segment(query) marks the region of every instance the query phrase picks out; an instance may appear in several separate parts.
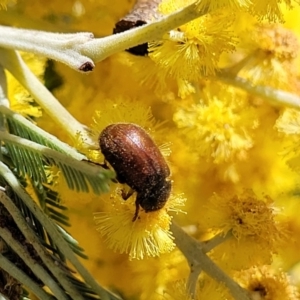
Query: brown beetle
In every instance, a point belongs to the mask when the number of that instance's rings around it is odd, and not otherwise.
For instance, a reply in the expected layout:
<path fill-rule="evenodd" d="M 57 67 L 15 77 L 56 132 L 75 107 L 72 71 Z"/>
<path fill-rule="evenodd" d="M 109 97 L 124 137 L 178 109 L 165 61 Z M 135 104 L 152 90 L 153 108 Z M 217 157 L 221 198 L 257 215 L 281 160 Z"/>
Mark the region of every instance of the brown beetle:
<path fill-rule="evenodd" d="M 147 212 L 155 211 L 161 209 L 165 204 L 170 194 L 171 188 L 171 181 L 169 180 L 170 170 L 162 154 L 151 138 L 144 129 L 137 125 L 129 123 L 117 123 L 107 126 L 101 133 L 99 139 L 100 147 L 105 159 L 114 169 L 117 175 L 117 180 L 121 183 L 126 183 L 132 190 L 137 192 L 136 203 L 136 209 L 133 220 L 134 222 L 138 216 L 140 206 Z M 125 201 L 133 192 L 126 196 L 122 195 Z"/>

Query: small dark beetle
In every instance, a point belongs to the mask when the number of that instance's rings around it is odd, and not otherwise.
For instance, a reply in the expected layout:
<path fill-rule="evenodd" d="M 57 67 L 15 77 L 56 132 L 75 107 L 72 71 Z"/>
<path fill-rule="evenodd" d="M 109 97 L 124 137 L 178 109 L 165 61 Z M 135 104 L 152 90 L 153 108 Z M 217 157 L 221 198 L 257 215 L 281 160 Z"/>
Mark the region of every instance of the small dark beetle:
<path fill-rule="evenodd" d="M 110 125 L 103 130 L 100 135 L 99 140 L 101 151 L 106 159 L 114 169 L 117 175 L 117 180 L 121 183 L 125 183 L 133 190 L 137 192 L 136 203 L 136 209 L 133 221 L 138 217 L 139 205 L 147 212 L 155 211 L 161 209 L 165 204 L 170 194 L 171 188 L 171 181 L 169 180 L 170 170 L 163 156 L 158 148 L 148 134 L 142 128 L 137 125 L 129 123 L 118 123 Z M 125 201 L 132 193 L 128 196 L 122 195 Z"/>

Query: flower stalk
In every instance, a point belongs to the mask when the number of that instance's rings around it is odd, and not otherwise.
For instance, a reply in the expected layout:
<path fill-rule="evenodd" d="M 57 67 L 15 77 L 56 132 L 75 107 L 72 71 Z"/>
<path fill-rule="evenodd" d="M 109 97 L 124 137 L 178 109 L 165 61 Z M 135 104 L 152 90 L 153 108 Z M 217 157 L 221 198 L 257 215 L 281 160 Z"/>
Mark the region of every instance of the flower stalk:
<path fill-rule="evenodd" d="M 217 78 L 221 81 L 228 84 L 242 89 L 250 93 L 250 94 L 258 96 L 265 99 L 273 105 L 277 105 L 294 108 L 300 110 L 300 97 L 295 94 L 284 91 L 267 86 L 258 85 L 254 85 L 248 80 L 235 75 L 225 71 L 226 72 L 221 72 L 217 74 Z"/>
<path fill-rule="evenodd" d="M 176 244 L 187 260 L 191 270 L 190 269 L 191 274 L 189 280 L 187 284 L 188 292 L 195 295 L 196 281 L 200 273 L 202 270 L 210 276 L 219 282 L 224 283 L 231 293 L 234 298 L 240 300 L 251 300 L 250 296 L 248 295 L 246 291 L 242 288 L 231 278 L 225 273 L 206 255 L 198 241 L 192 238 L 179 227 L 176 223 L 172 222 L 171 229 L 174 235 Z"/>

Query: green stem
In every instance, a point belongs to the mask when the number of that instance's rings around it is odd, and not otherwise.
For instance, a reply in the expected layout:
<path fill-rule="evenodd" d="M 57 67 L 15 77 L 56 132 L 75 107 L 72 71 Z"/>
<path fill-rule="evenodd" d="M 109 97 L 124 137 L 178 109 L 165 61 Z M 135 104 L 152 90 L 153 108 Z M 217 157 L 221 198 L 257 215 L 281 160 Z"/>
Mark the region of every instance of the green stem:
<path fill-rule="evenodd" d="M 67 154 L 75 159 L 80 160 L 88 159 L 83 155 L 78 152 L 72 147 L 65 143 L 61 141 L 57 138 L 46 131 L 38 127 L 33 123 L 21 115 L 17 113 L 2 105 L 0 105 L 0 113 L 1 113 L 8 119 L 12 120 L 12 121 L 17 123 L 19 126 L 24 127 L 29 131 L 31 131 L 35 134 L 39 136 L 44 140 L 45 140 L 47 145 L 55 145 L 56 148 L 59 148 L 59 151 Z"/>
<path fill-rule="evenodd" d="M 47 286 L 58 299 L 67 299 L 66 295 L 65 294 L 61 289 L 57 283 L 53 279 L 46 270 L 39 265 L 28 253 L 24 248 L 18 241 L 14 239 L 8 229 L 4 228 L 0 228 L 0 235 L 3 240 L 12 248 L 14 252 L 18 254 L 20 257 L 27 265 L 37 277 L 37 278 L 41 279 L 43 283 Z M 28 286 L 29 289 L 32 289 L 32 286 Z"/>
<path fill-rule="evenodd" d="M 32 280 L 23 272 L 1 254 L 0 255 L 0 263 L 1 269 L 2 269 L 8 273 L 13 277 L 19 282 L 23 284 L 25 286 L 30 287 L 31 291 L 40 299 L 47 300 L 53 300 L 53 297 L 48 294 Z"/>
<path fill-rule="evenodd" d="M 39 161 L 35 160 L 32 165 L 40 166 L 40 168 L 43 168 L 42 163 L 42 158 L 44 157 L 49 160 L 52 164 L 56 165 L 60 168 L 67 166 L 74 170 L 78 171 L 79 173 L 84 175 L 88 182 L 90 183 L 93 190 L 96 194 L 103 192 L 107 192 L 109 189 L 108 183 L 109 179 L 113 177 L 113 173 L 98 166 L 93 164 L 90 164 L 85 161 L 79 160 L 62 153 L 26 139 L 13 135 L 3 131 L 0 131 L 0 140 L 7 142 L 8 146 L 12 144 L 20 148 L 39 155 Z M 32 177 L 37 176 L 33 179 L 39 180 L 39 179 L 43 180 L 43 177 L 46 177 L 45 172 L 32 169 L 33 173 Z M 83 183 L 82 179 L 81 182 L 82 185 L 77 189 L 83 191 L 88 192 L 89 186 Z M 24 159 L 27 159 L 26 156 L 19 156 L 15 159 L 21 159 L 14 163 L 17 165 L 24 163 Z M 62 172 L 66 180 L 68 180 L 68 177 L 66 173 L 69 169 L 65 168 L 66 172 Z M 69 175 L 70 178 L 75 176 Z"/>
<path fill-rule="evenodd" d="M 98 148 L 94 141 L 90 137 L 88 128 L 84 125 L 78 122 L 59 102 L 35 76 L 24 62 L 19 54 L 13 50 L 1 49 L 0 47 L 0 63 L 5 68 L 10 71 L 17 80 L 28 90 L 35 100 L 45 111 L 62 129 L 68 133 L 71 138 L 75 141 L 76 136 L 79 134 L 82 139 L 89 147 Z"/>
<path fill-rule="evenodd" d="M 111 293 L 100 286 L 93 277 L 83 266 L 73 252 L 68 243 L 67 243 L 59 232 L 56 225 L 54 224 L 32 200 L 28 194 L 27 194 L 14 175 L 4 164 L 0 163 L 0 172 L 3 177 L 23 201 L 28 208 L 35 216 L 39 221 L 45 229 L 60 251 L 71 263 L 89 286 L 100 296 L 101 296 L 101 300 L 120 300 L 120 298 Z M 79 297 L 74 299 L 80 299 Z"/>
<path fill-rule="evenodd" d="M 29 150 L 44 156 L 56 162 L 59 162 L 73 167 L 87 174 L 93 174 L 97 169 L 99 173 L 99 168 L 95 167 L 95 165 L 89 164 L 83 161 L 77 159 L 83 157 L 79 153 L 75 159 L 67 154 L 56 151 L 47 147 L 26 139 L 10 134 L 6 132 L 0 131 L 0 140 L 5 141 Z"/>
<path fill-rule="evenodd" d="M 218 267 L 204 252 L 201 246 L 198 241 L 191 237 L 186 233 L 179 226 L 172 222 L 171 229 L 175 238 L 175 242 L 177 246 L 184 255 L 188 262 L 192 272 L 196 273 L 191 276 L 192 280 L 197 279 L 201 271 L 202 270 L 217 281 L 223 283 L 230 291 L 233 297 L 237 300 L 251 300 L 250 296 L 247 294 L 246 290 L 242 288 L 231 278 Z M 196 284 L 188 281 L 188 288 L 191 287 L 196 286 Z"/>

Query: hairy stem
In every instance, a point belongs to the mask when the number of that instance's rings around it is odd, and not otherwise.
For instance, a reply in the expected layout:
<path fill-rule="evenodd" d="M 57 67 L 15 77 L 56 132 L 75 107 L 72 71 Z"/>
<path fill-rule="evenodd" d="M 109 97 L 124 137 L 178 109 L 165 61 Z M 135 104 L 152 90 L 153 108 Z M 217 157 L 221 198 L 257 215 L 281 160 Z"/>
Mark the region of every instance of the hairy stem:
<path fill-rule="evenodd" d="M 228 239 L 232 237 L 232 232 L 230 231 L 229 230 L 226 234 L 222 233 L 218 234 L 211 239 L 207 241 L 201 243 L 202 250 L 206 253 L 213 249 L 214 248 Z"/>
<path fill-rule="evenodd" d="M 64 63 L 76 70 L 85 72 L 92 71 L 94 67 L 94 63 L 89 57 L 82 55 L 78 49 L 79 45 L 84 44 L 93 38 L 93 34 L 84 32 L 73 34 L 64 34 L 33 30 L 28 30 L 15 28 L 4 26 L 0 26 L 0 47 L 28 52 L 44 56 Z"/>

